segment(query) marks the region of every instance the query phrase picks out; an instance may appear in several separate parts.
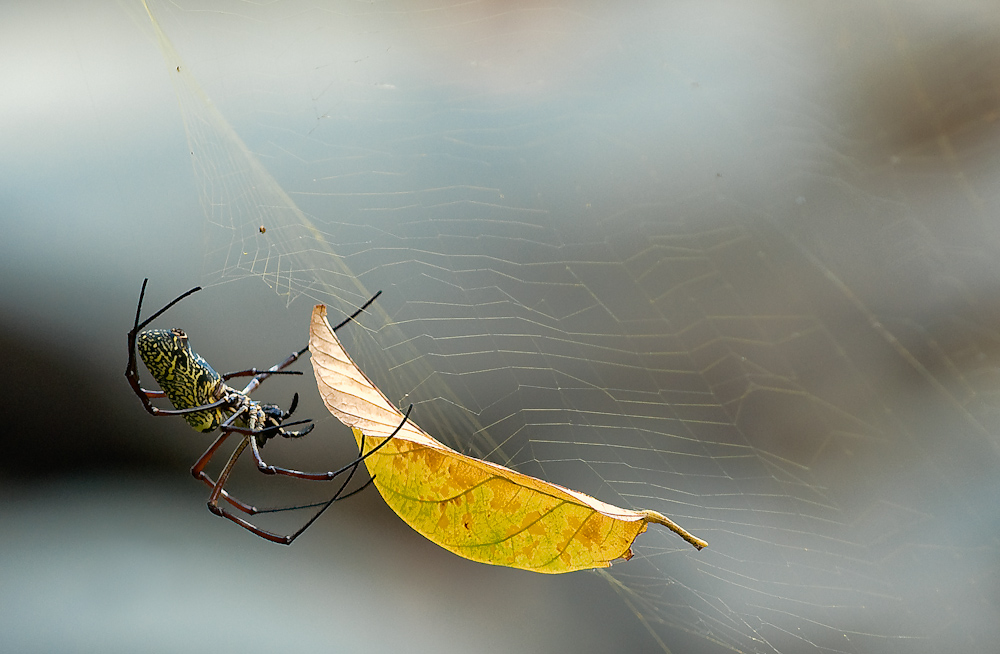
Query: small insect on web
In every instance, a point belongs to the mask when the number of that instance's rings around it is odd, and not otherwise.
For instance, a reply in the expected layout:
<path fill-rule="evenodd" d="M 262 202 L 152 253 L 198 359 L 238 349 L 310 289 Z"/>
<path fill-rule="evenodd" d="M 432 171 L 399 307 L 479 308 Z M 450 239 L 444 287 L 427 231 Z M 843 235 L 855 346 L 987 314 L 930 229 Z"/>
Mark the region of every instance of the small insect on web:
<path fill-rule="evenodd" d="M 299 438 L 313 430 L 312 420 L 285 422 L 295 410 L 299 399 L 296 392 L 287 412 L 278 406 L 254 401 L 248 396 L 266 379 L 274 374 L 301 375 L 300 371 L 285 370 L 308 350 L 308 346 L 293 353 L 282 362 L 264 370 L 252 368 L 220 375 L 199 355 L 192 350 L 186 334 L 181 329 L 140 331 L 178 302 L 201 289 L 196 287 L 182 294 L 140 323 L 141 309 L 148 279 L 144 279 L 133 325 L 127 336 L 129 355 L 125 376 L 147 412 L 154 416 L 182 416 L 193 429 L 206 433 L 221 429 L 221 434 L 191 468 L 192 475 L 212 488 L 208 503 L 209 510 L 272 542 L 290 544 L 336 501 L 358 493 L 372 483 L 372 478 L 357 490 L 343 493 L 361 463 L 391 439 L 407 421 L 412 405 L 392 435 L 365 455 L 363 442 L 357 459 L 337 470 L 324 472 L 306 472 L 270 465 L 264 462 L 259 452 L 272 437 Z M 239 457 L 249 445 L 258 470 L 269 475 L 282 475 L 309 480 L 330 481 L 347 472 L 347 477 L 330 500 L 319 503 L 272 509 L 259 509 L 233 497 L 225 489 L 225 485 Z M 220 498 L 248 516 L 260 513 L 319 507 L 318 511 L 297 531 L 289 535 L 281 535 L 264 530 L 219 505 Z M 216 481 L 204 471 L 212 457 L 233 432 L 243 435 L 243 439 L 233 452 Z M 141 388 L 137 366 L 136 351 L 162 390 L 152 391 Z M 339 329 L 355 319 L 380 295 L 380 291 L 334 329 Z M 224 382 L 237 377 L 253 377 L 241 392 Z M 168 398 L 175 409 L 163 409 L 153 406 L 151 399 Z M 287 431 L 287 426 L 309 425 L 298 431 Z"/>

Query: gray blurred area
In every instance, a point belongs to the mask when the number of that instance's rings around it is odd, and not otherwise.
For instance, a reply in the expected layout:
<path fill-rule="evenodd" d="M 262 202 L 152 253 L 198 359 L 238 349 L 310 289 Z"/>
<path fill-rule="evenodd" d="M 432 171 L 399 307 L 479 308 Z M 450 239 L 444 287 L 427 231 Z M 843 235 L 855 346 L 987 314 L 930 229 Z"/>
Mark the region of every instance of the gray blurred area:
<path fill-rule="evenodd" d="M 326 651 L 641 652 L 992 652 L 1000 634 L 1000 334 L 998 245 L 1000 170 L 1000 14 L 982 2 L 600 3 L 170 3 L 151 7 L 183 64 L 168 57 L 140 3 L 80 2 L 0 6 L 0 348 L 8 365 L 2 379 L 4 455 L 0 465 L 0 649 L 22 652 Z M 549 577 L 473 564 L 434 547 L 400 523 L 373 490 L 336 505 L 290 549 L 263 542 L 206 511 L 207 492 L 187 472 L 209 441 L 180 422 L 146 415 L 123 378 L 126 339 L 142 278 L 150 277 L 146 313 L 196 284 L 207 286 L 158 322 L 187 330 L 196 349 L 221 370 L 270 365 L 304 344 L 314 299 L 343 312 L 379 288 L 385 295 L 344 342 L 393 401 L 414 402 L 418 423 L 450 445 L 624 505 L 662 510 L 711 543 L 696 553 L 660 530 L 641 535 L 634 559 L 603 573 Z M 258 397 L 286 405 L 298 391 L 301 415 L 318 421 L 310 438 L 265 449 L 272 462 L 332 470 L 353 456 L 350 433 L 322 408 L 306 361 L 303 376 L 269 380 Z M 258 504 L 316 501 L 326 489 L 260 476 L 244 465 L 232 490 Z M 305 516 L 263 517 L 276 530 L 293 530 Z"/>

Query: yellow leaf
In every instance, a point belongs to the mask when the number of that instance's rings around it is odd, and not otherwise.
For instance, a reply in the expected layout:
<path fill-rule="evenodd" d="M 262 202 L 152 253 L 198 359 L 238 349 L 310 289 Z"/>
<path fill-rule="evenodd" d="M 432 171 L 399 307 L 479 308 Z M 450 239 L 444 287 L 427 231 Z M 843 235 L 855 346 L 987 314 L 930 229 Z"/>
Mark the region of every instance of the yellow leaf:
<path fill-rule="evenodd" d="M 383 499 L 408 525 L 438 545 L 470 560 L 545 573 L 558 573 L 608 566 L 613 559 L 631 559 L 631 544 L 650 522 L 665 525 L 699 549 L 708 545 L 656 511 L 622 509 L 588 496 L 498 465 L 462 455 L 435 440 L 407 419 L 392 439 L 364 461 Z M 319 390 L 329 411 L 352 429 L 360 445 L 364 433 L 366 452 L 379 445 L 404 422 L 404 417 L 351 360 L 327 322 L 325 305 L 316 305 L 312 315 L 309 348 Z"/>

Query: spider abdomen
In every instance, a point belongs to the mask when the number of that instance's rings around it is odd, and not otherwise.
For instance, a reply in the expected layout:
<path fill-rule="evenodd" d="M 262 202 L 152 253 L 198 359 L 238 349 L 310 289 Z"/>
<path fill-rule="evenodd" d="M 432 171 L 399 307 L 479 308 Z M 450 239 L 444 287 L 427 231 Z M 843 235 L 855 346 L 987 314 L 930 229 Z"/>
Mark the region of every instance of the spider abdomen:
<path fill-rule="evenodd" d="M 213 369 L 207 361 L 191 349 L 187 335 L 180 329 L 167 330 L 149 330 L 138 333 L 136 340 L 136 346 L 140 357 L 175 409 L 186 409 L 210 404 L 220 399 L 224 395 L 225 385 L 221 375 Z M 190 413 L 183 416 L 190 426 L 199 432 L 211 432 L 233 412 L 231 408 L 223 406 L 218 408 Z"/>

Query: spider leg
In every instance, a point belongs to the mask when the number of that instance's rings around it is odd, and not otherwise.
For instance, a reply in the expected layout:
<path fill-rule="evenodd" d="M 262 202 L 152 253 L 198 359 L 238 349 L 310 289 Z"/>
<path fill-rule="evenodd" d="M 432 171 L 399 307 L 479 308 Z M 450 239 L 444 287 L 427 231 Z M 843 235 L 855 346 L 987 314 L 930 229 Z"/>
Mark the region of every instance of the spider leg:
<path fill-rule="evenodd" d="M 283 512 L 326 506 L 333 500 L 324 500 L 320 502 L 280 507 L 259 508 L 242 501 L 234 497 L 227 491 L 223 490 L 220 496 L 235 508 L 249 515 Z M 202 470 L 217 450 L 232 432 L 226 431 L 192 468 L 192 473 L 195 478 L 205 483 L 209 488 L 214 489 L 217 482 Z M 370 477 L 364 484 L 348 493 L 335 496 L 336 501 L 343 500 L 353 496 L 367 489 L 374 481 L 374 477 Z M 351 478 L 349 474 L 347 482 Z"/>
<path fill-rule="evenodd" d="M 288 545 L 309 526 L 315 521 L 318 517 L 336 498 L 330 501 L 301 528 L 291 535 L 281 535 L 259 528 L 248 521 L 228 511 L 219 505 L 219 500 L 224 492 L 223 488 L 236 462 L 249 443 L 253 442 L 253 436 L 246 436 L 231 456 L 215 485 L 207 505 L 210 511 L 214 514 L 229 520 L 260 537 L 275 543 Z M 351 478 L 348 478 L 337 493 L 341 492 Z"/>
<path fill-rule="evenodd" d="M 239 457 L 248 445 L 254 446 L 255 440 L 254 435 L 246 435 L 228 461 L 215 486 L 208 502 L 208 508 L 214 514 L 228 519 L 258 536 L 275 543 L 289 545 L 321 516 L 334 502 L 351 496 L 367 487 L 374 481 L 374 476 L 360 488 L 345 495 L 343 491 L 352 479 L 355 472 L 363 461 L 395 436 L 405 424 L 412 409 L 411 404 L 401 422 L 393 432 L 381 443 L 368 452 L 364 453 L 366 436 L 362 434 L 358 458 L 340 471 L 352 470 L 331 499 L 321 504 L 321 508 L 301 527 L 291 535 L 280 535 L 260 528 L 221 507 L 218 502 L 224 491 L 223 487 Z M 316 504 L 269 510 L 272 512 L 317 506 Z"/>
<path fill-rule="evenodd" d="M 168 416 L 174 416 L 183 415 L 216 408 L 229 404 L 230 400 L 226 397 L 210 404 L 182 409 L 161 409 L 151 406 L 150 414 L 157 417 Z"/>
<path fill-rule="evenodd" d="M 303 371 L 290 371 L 274 369 L 261 370 L 256 368 L 251 368 L 249 369 L 222 374 L 223 381 L 227 381 L 232 378 L 239 377 L 256 376 L 277 374 L 290 375 L 302 375 Z"/>
<path fill-rule="evenodd" d="M 202 455 L 191 468 L 191 473 L 194 478 L 203 482 L 213 489 L 216 485 L 216 481 L 211 479 L 204 469 L 218 450 L 233 432 L 224 428 L 221 434 L 213 443 Z M 221 490 L 221 497 L 238 509 L 250 515 L 260 512 L 257 508 L 232 497 L 227 491 Z"/>
<path fill-rule="evenodd" d="M 196 479 L 203 482 L 210 488 L 215 489 L 215 480 L 210 477 L 204 470 L 204 468 L 215 453 L 219 448 L 233 432 L 225 430 L 222 434 L 202 456 L 195 465 L 191 466 L 191 475 Z M 258 508 L 235 498 L 227 490 L 223 490 L 221 494 L 222 498 L 247 515 L 253 515 L 261 512 Z"/>
<path fill-rule="evenodd" d="M 272 542 L 284 545 L 289 545 L 314 523 L 335 501 L 344 499 L 362 491 L 375 481 L 374 477 L 370 478 L 362 487 L 345 495 L 343 493 L 364 457 L 360 455 L 355 461 L 351 472 L 337 490 L 333 497 L 322 503 L 289 508 L 305 508 L 309 506 L 322 506 L 308 521 L 292 534 L 284 536 L 262 529 L 239 517 L 230 513 L 218 505 L 218 497 L 215 505 L 209 500 L 208 509 L 216 514 L 231 520 L 248 531 Z M 230 471 L 238 456 L 246 447 L 248 441 L 253 442 L 253 437 L 246 437 L 226 466 Z M 365 435 L 361 434 L 361 452 L 365 450 Z M 405 417 L 399 427 L 407 421 Z M 274 509 L 274 511 L 280 511 L 285 509 Z"/>
<path fill-rule="evenodd" d="M 335 501 L 344 500 L 361 492 L 373 484 L 375 477 L 370 477 L 363 485 L 352 491 L 346 494 L 341 493 L 350 481 L 360 463 L 366 457 L 361 455 L 363 453 L 366 436 L 362 433 L 358 459 L 354 462 L 351 472 L 332 499 L 314 503 L 276 508 L 258 509 L 256 513 L 270 513 L 318 507 L 324 507 L 298 531 L 291 537 L 294 538 L 303 531 L 310 525 Z"/>
<path fill-rule="evenodd" d="M 370 484 L 374 482 L 374 477 L 371 477 L 365 485 L 346 496 L 342 496 L 343 491 L 350 482 L 361 462 L 366 457 L 360 456 L 356 460 L 350 473 L 338 489 L 334 496 L 328 501 L 304 524 L 295 532 L 287 537 L 287 544 L 290 544 L 319 518 L 336 500 L 348 497 L 365 488 Z M 362 435 L 360 446 L 360 451 L 363 452 L 365 439 L 365 434 Z M 406 417 L 404 417 L 403 424 L 406 420 Z"/>
<path fill-rule="evenodd" d="M 308 346 L 298 351 L 294 352 L 290 355 L 282 362 L 273 366 L 267 370 L 258 373 L 254 377 L 244 388 L 242 392 L 248 395 L 254 391 L 258 386 L 272 374 L 278 373 L 296 361 L 308 350 Z"/>
<path fill-rule="evenodd" d="M 266 464 L 261 458 L 259 446 L 255 437 L 251 443 L 252 453 L 258 468 L 262 473 L 270 475 L 276 474 L 289 476 L 302 479 L 322 481 L 327 481 L 333 479 L 365 459 L 389 442 L 399 431 L 406 422 L 412 409 L 412 403 L 407 410 L 400 425 L 381 443 L 366 454 L 359 455 L 359 459 L 335 471 L 315 473 L 305 472 Z M 233 429 L 242 433 L 254 434 L 254 432 Z"/>
<path fill-rule="evenodd" d="M 136 312 L 135 322 L 131 333 L 137 334 L 141 330 L 150 323 L 183 299 L 196 292 L 202 290 L 202 287 L 197 286 L 183 293 L 171 301 L 141 323 L 138 322 L 141 314 L 141 307 L 148 278 L 145 277 L 141 290 Z"/>
<path fill-rule="evenodd" d="M 217 482 L 210 477 L 204 470 L 217 451 L 234 431 L 230 428 L 232 423 L 245 412 L 247 407 L 245 406 L 239 409 L 221 425 L 222 433 L 202 455 L 191 468 L 191 473 L 194 478 L 203 482 L 210 488 L 214 489 Z M 308 508 L 321 505 L 326 502 L 297 507 L 285 507 L 260 509 L 236 498 L 223 489 L 220 496 L 237 509 L 249 515 L 254 515 L 258 513 L 283 511 L 298 508 Z M 291 424 L 300 424 L 306 421 Z M 359 491 L 355 490 L 351 494 Z"/>
<path fill-rule="evenodd" d="M 382 291 L 379 290 L 363 305 L 354 312 L 335 327 L 331 330 L 335 332 L 350 322 L 354 320 L 364 311 L 381 295 Z"/>
<path fill-rule="evenodd" d="M 234 451 L 215 484 L 207 504 L 209 510 L 215 515 L 226 518 L 257 535 L 273 542 L 285 544 L 289 544 L 287 537 L 260 529 L 249 522 L 231 513 L 219 505 L 219 499 L 223 496 L 225 484 L 237 460 L 252 439 L 252 437 L 245 437 Z"/>
<path fill-rule="evenodd" d="M 266 441 L 276 435 L 279 435 L 285 438 L 299 438 L 308 434 L 314 429 L 315 425 L 311 424 L 307 427 L 301 430 L 293 431 L 285 431 L 285 427 L 303 424 L 312 423 L 311 419 L 306 419 L 283 424 L 285 425 L 274 425 L 257 431 L 241 428 L 232 428 L 233 431 L 247 435 L 253 435 L 258 448 L 262 448 Z"/>
<path fill-rule="evenodd" d="M 232 496 L 224 489 L 220 496 L 235 508 L 249 515 L 297 510 L 322 506 L 329 504 L 328 500 L 314 503 L 281 507 L 258 508 Z M 214 489 L 216 482 L 203 470 L 217 451 L 233 432 L 229 430 L 224 431 L 191 468 L 192 477 L 206 484 L 209 488 Z M 362 491 L 372 483 L 374 479 L 370 478 L 364 485 L 342 496 L 338 499 L 345 499 Z"/>
<path fill-rule="evenodd" d="M 307 427 L 301 430 L 291 431 L 286 431 L 283 429 L 278 429 L 278 434 L 284 438 L 299 438 L 304 436 L 311 432 L 316 425 L 312 424 Z M 291 425 L 300 423 L 288 423 Z"/>
<path fill-rule="evenodd" d="M 266 438 L 270 437 L 276 434 L 282 434 L 284 427 L 312 423 L 312 419 L 304 419 L 286 423 L 278 424 L 258 430 L 254 430 L 234 427 L 232 430 L 243 434 L 250 435 L 264 436 Z M 303 432 L 311 431 L 313 425 L 311 425 L 308 430 L 303 430 Z"/>
<path fill-rule="evenodd" d="M 282 362 L 265 371 L 258 373 L 246 386 L 242 392 L 248 395 L 254 391 L 260 384 L 272 374 L 282 370 L 296 361 L 308 350 L 308 345 L 300 350 L 294 352 Z M 382 291 L 380 289 L 367 301 L 359 308 L 335 327 L 332 329 L 335 332 L 357 318 L 365 310 L 381 295 Z"/>
<path fill-rule="evenodd" d="M 281 542 L 278 535 L 260 530 L 246 521 L 228 512 L 218 505 L 218 499 L 223 498 L 236 508 L 251 516 L 257 512 L 256 508 L 232 497 L 225 491 L 224 486 L 230 475 L 237 460 L 252 438 L 248 437 L 243 439 L 231 456 L 217 480 L 213 482 L 209 476 L 204 472 L 204 468 L 218 449 L 233 432 L 229 426 L 236 418 L 248 409 L 246 405 L 239 409 L 222 424 L 222 432 L 219 437 L 199 459 L 191 469 L 192 476 L 209 484 L 213 489 L 208 502 L 208 508 L 214 514 L 228 518 L 260 536 L 276 542 Z"/>
<path fill-rule="evenodd" d="M 306 504 L 283 507 L 255 508 L 254 514 L 273 513 L 313 508 L 327 505 L 331 501 L 327 500 Z M 336 497 L 337 502 L 353 496 L 367 489 L 374 481 L 374 477 L 370 477 L 363 485 L 345 494 L 342 494 Z"/>

